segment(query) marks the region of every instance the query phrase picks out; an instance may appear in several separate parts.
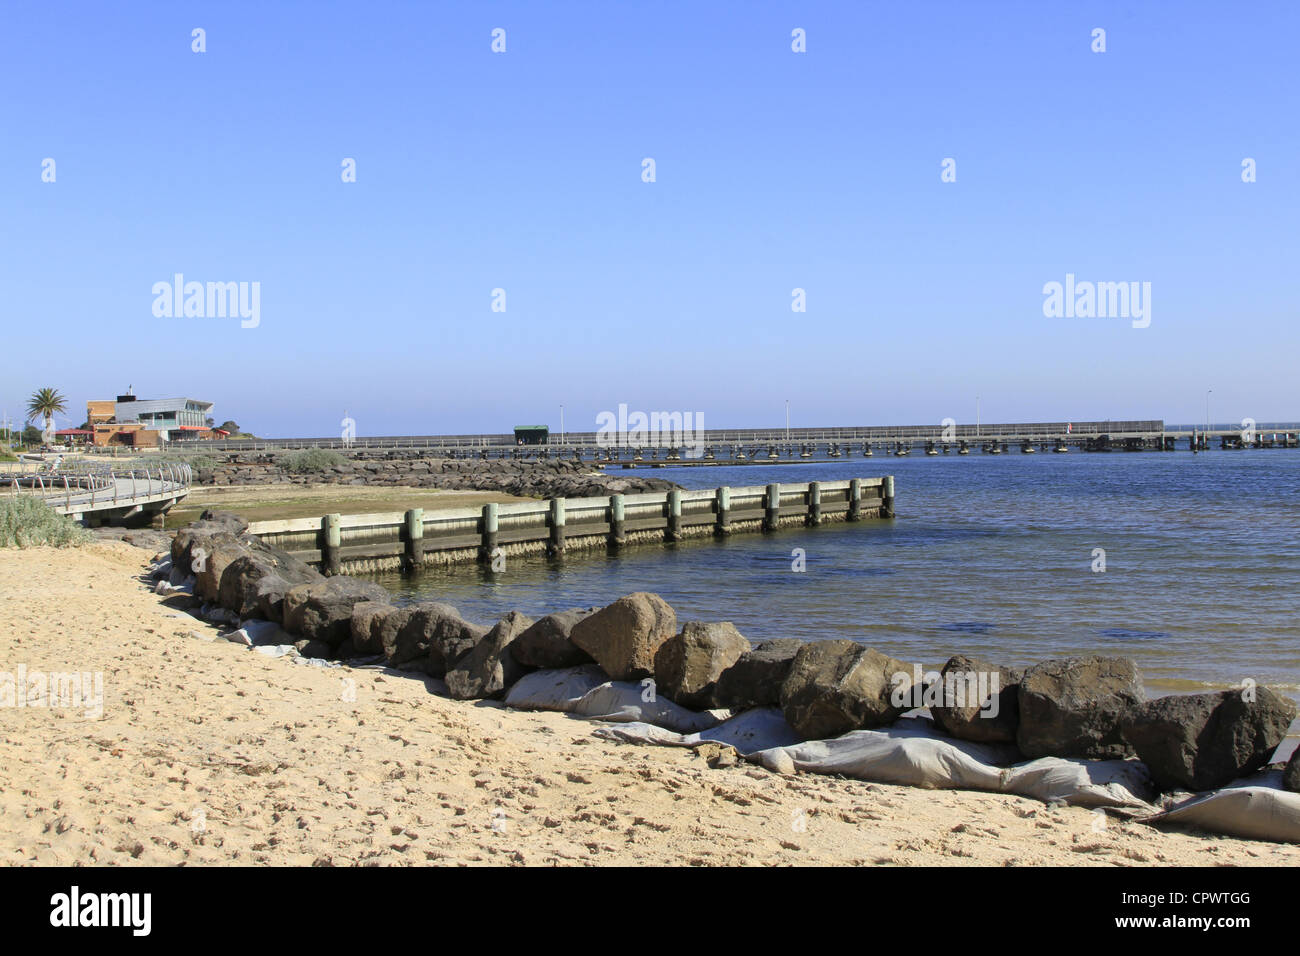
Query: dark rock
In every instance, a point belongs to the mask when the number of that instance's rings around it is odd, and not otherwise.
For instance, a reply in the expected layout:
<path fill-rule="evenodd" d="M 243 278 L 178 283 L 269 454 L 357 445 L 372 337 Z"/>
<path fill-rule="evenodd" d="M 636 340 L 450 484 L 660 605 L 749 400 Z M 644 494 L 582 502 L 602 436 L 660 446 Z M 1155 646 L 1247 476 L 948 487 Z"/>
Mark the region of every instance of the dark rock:
<path fill-rule="evenodd" d="M 1290 757 L 1284 769 L 1282 780 L 1283 788 L 1292 792 L 1300 792 L 1300 747 Z"/>
<path fill-rule="evenodd" d="M 1193 791 L 1214 790 L 1264 767 L 1282 740 L 1296 715 L 1296 704 L 1263 686 L 1247 691 L 1239 689 L 1215 693 L 1167 696 L 1146 702 L 1124 716 L 1121 732 L 1150 772 L 1154 781 L 1164 790 L 1184 788 Z"/>
<path fill-rule="evenodd" d="M 386 602 L 388 594 L 380 585 L 339 574 L 313 583 L 295 586 L 285 594 L 283 605 L 283 625 L 285 629 L 306 639 L 323 641 L 333 649 L 351 636 L 351 619 L 353 606 L 364 601 Z"/>
<path fill-rule="evenodd" d="M 1019 724 L 1019 685 L 1023 671 L 994 665 L 983 659 L 958 655 L 951 658 L 940 672 L 941 688 L 935 689 L 940 703 L 930 708 L 933 719 L 946 732 L 956 738 L 981 743 L 1015 743 Z M 997 690 L 993 692 L 995 679 Z"/>
<path fill-rule="evenodd" d="M 676 615 L 672 608 L 658 595 L 646 592 L 637 592 L 623 597 L 580 621 L 572 627 L 570 638 L 574 644 L 588 653 L 613 680 L 632 680 L 653 675 L 655 655 L 661 645 L 676 633 Z"/>
<path fill-rule="evenodd" d="M 596 608 L 568 610 L 551 614 L 542 618 L 521 634 L 510 645 L 510 654 L 518 664 L 526 668 L 542 669 L 575 667 L 592 662 L 592 657 L 588 653 L 571 642 L 570 636 L 573 625 L 596 612 Z"/>
<path fill-rule="evenodd" d="M 445 678 L 451 697 L 464 700 L 499 697 L 525 673 L 507 650 L 512 642 L 535 622 L 515 610 L 504 617 L 480 639 L 471 651 L 446 672 Z"/>
<path fill-rule="evenodd" d="M 331 657 L 332 651 L 330 645 L 322 641 L 305 639 L 294 642 L 294 646 L 302 657 L 321 659 L 327 659 Z"/>
<path fill-rule="evenodd" d="M 248 550 L 242 542 L 232 534 L 221 532 L 195 541 L 189 555 L 195 577 L 194 594 L 205 601 L 218 602 L 220 594 L 220 582 L 227 567 L 238 558 L 247 554 Z"/>
<path fill-rule="evenodd" d="M 1018 696 L 1020 722 L 1017 733 L 1017 743 L 1023 755 L 1030 759 L 1047 756 L 1116 759 L 1132 756 L 1134 751 L 1121 735 L 1120 722 L 1134 709 L 1146 701 L 1137 667 L 1130 658 L 1090 656 L 1046 661 L 1026 669 L 1021 681 Z"/>
<path fill-rule="evenodd" d="M 680 632 L 663 643 L 655 654 L 655 679 L 657 691 L 682 706 L 699 710 L 713 706 L 713 694 L 718 677 L 752 647 L 731 622 L 704 623 L 688 621 Z"/>
<path fill-rule="evenodd" d="M 382 654 L 384 650 L 381 629 L 383 622 L 388 615 L 393 613 L 397 610 L 387 603 L 377 602 L 363 602 L 353 605 L 351 623 L 351 640 L 357 655 Z"/>
<path fill-rule="evenodd" d="M 827 640 L 806 643 L 797 652 L 781 691 L 780 703 L 787 721 L 804 739 L 821 739 L 838 736 L 852 730 L 888 726 L 909 707 L 895 703 L 896 696 L 910 695 L 912 667 L 880 652 L 848 640 Z"/>
<path fill-rule="evenodd" d="M 379 625 L 383 653 L 394 667 L 422 670 L 435 677 L 441 677 L 471 651 L 489 629 L 465 621 L 453 606 L 436 602 L 424 602 L 396 610 L 385 617 Z"/>
<path fill-rule="evenodd" d="M 284 594 L 294 586 L 322 581 L 324 577 L 308 564 L 282 550 L 265 544 L 256 538 L 247 538 L 245 542 L 246 553 L 229 563 L 221 575 L 218 597 L 221 606 L 233 611 L 243 618 L 256 616 L 279 622 L 283 620 L 282 603 Z"/>
<path fill-rule="evenodd" d="M 194 573 L 191 562 L 191 551 L 195 545 L 201 545 L 208 539 L 217 534 L 227 534 L 236 537 L 247 530 L 248 523 L 238 516 L 231 513 L 205 510 L 199 520 L 177 532 L 171 543 L 171 554 L 174 566 L 180 569 L 186 575 Z"/>
<path fill-rule="evenodd" d="M 794 638 L 779 638 L 762 642 L 752 650 L 744 654 L 731 666 L 725 669 L 718 678 L 713 697 L 715 706 L 738 710 L 779 705 L 781 688 L 788 675 L 795 656 L 805 642 Z"/>

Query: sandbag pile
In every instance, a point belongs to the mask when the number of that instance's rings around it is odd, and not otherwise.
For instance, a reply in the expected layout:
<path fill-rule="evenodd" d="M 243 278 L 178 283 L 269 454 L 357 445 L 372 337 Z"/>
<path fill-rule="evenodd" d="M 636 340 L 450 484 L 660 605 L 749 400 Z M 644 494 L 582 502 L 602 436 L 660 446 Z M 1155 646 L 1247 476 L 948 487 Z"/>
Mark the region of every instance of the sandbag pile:
<path fill-rule="evenodd" d="M 947 785 L 1038 795 L 1047 791 L 1039 778 L 1054 773 L 1074 781 L 1064 789 L 1100 806 L 1146 806 L 1146 796 L 1163 791 L 1186 803 L 1191 794 L 1222 789 L 1264 769 L 1297 714 L 1293 701 L 1262 686 L 1147 700 L 1136 665 L 1129 658 L 1093 656 L 1043 661 L 1020 671 L 966 655 L 955 655 L 936 673 L 849 640 L 770 640 L 753 647 L 730 622 L 679 622 L 673 609 L 657 595 L 640 591 L 602 608 L 571 609 L 534 620 L 512 611 L 490 627 L 467 622 L 454 607 L 435 601 L 395 607 L 380 585 L 347 576 L 325 577 L 305 563 L 246 534 L 247 525 L 234 515 L 206 512 L 199 521 L 175 535 L 170 560 L 155 573 L 194 591 L 189 600 L 247 630 L 249 622 L 268 621 L 304 655 L 338 660 L 381 655 L 389 666 L 442 678 L 455 699 L 500 699 L 519 709 L 553 709 L 627 725 L 610 732 L 623 739 L 692 746 L 714 732 L 738 734 L 737 752 L 780 767 L 857 775 L 884 782 L 937 786 L 926 767 L 945 767 Z M 1264 785 L 1280 793 L 1300 791 L 1300 754 Z M 925 709 L 932 720 L 898 722 L 904 714 Z M 666 735 L 701 734 L 694 742 Z M 1189 807 L 1179 819 L 1199 819 Z"/>

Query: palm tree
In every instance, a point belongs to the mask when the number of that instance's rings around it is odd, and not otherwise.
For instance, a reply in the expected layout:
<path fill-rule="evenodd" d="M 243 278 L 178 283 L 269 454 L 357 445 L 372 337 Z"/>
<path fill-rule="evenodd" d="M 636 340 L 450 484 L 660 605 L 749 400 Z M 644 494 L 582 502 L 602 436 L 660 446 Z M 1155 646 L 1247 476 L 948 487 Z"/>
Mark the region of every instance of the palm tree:
<path fill-rule="evenodd" d="M 26 421 L 31 422 L 39 417 L 43 418 L 45 423 L 44 432 L 49 433 L 55 413 L 66 413 L 66 399 L 53 388 L 42 388 L 33 393 L 28 403 L 28 413 Z"/>

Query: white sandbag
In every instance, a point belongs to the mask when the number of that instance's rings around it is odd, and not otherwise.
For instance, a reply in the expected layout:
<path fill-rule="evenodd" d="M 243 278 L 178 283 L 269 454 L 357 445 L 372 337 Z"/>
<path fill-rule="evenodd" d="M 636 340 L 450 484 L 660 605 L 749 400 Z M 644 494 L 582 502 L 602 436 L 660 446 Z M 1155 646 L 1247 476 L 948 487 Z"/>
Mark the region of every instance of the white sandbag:
<path fill-rule="evenodd" d="M 1005 767 L 1016 751 L 1005 745 L 978 744 L 947 737 L 927 718 L 907 718 L 884 730 L 858 730 L 830 740 L 815 741 L 748 754 L 749 759 L 785 773 L 790 763 L 798 771 L 842 775 L 873 782 L 933 789 L 967 789 L 1006 793 L 1088 807 L 1126 808 L 1137 811 L 1152 809 L 1146 798 L 1152 793 L 1145 767 L 1135 761 L 1095 761 L 1046 758 Z"/>
<path fill-rule="evenodd" d="M 745 711 L 706 730 L 688 734 L 682 734 L 643 722 L 630 723 L 618 727 L 600 728 L 593 733 L 603 738 L 635 743 L 693 747 L 705 742 L 715 742 L 732 746 L 743 755 L 797 743 L 798 737 L 778 708 L 756 708 Z"/>
<path fill-rule="evenodd" d="M 1165 811 L 1139 818 L 1142 823 L 1187 826 L 1238 837 L 1283 842 L 1300 842 L 1300 794 L 1284 790 L 1281 785 L 1281 771 L 1274 770 L 1259 773 L 1235 782 L 1217 791 L 1189 796 Z"/>
<path fill-rule="evenodd" d="M 837 774 L 873 782 L 914 786 L 924 788 L 960 788 L 997 791 L 1001 789 L 1002 769 L 996 765 L 1002 749 L 943 738 L 912 725 L 923 721 L 908 719 L 900 722 L 900 726 L 877 730 L 852 731 L 837 738 L 805 742 L 749 755 L 749 759 L 770 767 L 785 762 L 775 751 L 780 751 L 801 772 Z"/>
<path fill-rule="evenodd" d="M 1003 791 L 1051 802 L 1064 802 L 1074 806 L 1094 808 L 1129 809 L 1145 813 L 1157 793 L 1145 765 L 1135 760 L 1091 760 L 1044 757 L 1003 770 Z"/>
<path fill-rule="evenodd" d="M 292 637 L 276 622 L 250 618 L 241 622 L 240 629 L 248 635 L 249 641 L 254 646 L 264 645 L 293 644 Z"/>
<path fill-rule="evenodd" d="M 570 712 L 593 719 L 615 722 L 643 722 L 685 733 L 700 731 L 715 726 L 719 723 L 718 717 L 709 712 L 694 712 L 656 694 L 652 700 L 647 700 L 644 688 L 637 683 L 609 681 L 592 689 L 575 704 Z"/>
<path fill-rule="evenodd" d="M 573 668 L 540 670 L 527 674 L 512 686 L 505 699 L 506 706 L 522 710 L 536 710 L 570 712 L 588 692 L 608 681 L 607 675 L 594 664 Z"/>

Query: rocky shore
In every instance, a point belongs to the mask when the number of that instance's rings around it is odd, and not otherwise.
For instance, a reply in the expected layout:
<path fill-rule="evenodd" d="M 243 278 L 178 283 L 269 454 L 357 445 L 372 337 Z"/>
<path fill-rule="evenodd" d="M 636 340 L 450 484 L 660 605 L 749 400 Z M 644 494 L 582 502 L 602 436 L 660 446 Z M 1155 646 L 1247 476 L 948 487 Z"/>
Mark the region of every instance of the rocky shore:
<path fill-rule="evenodd" d="M 650 694 L 695 714 L 671 718 L 700 730 L 733 713 L 772 707 L 797 741 L 824 741 L 859 730 L 888 728 L 908 712 L 928 706 L 938 734 L 954 741 L 982 745 L 1004 766 L 1045 757 L 1087 761 L 1138 761 L 1161 792 L 1215 790 L 1265 768 L 1296 716 L 1295 703 L 1263 686 L 1148 700 L 1135 664 L 1131 659 L 1099 656 L 1044 661 L 1021 671 L 957 654 L 937 674 L 848 640 L 772 640 L 754 647 L 728 622 L 678 622 L 674 610 L 656 594 L 634 593 L 601 608 L 563 610 L 535 621 L 513 611 L 491 626 L 467 622 L 452 606 L 432 601 L 396 608 L 380 585 L 346 576 L 328 577 L 246 533 L 246 524 L 235 515 L 209 512 L 173 539 L 169 556 L 155 566 L 156 589 L 172 606 L 230 625 L 229 640 L 289 648 L 301 656 L 330 659 L 380 659 L 392 667 L 443 679 L 453 699 L 500 699 L 532 671 L 562 674 L 566 668 L 593 668 L 602 681 L 639 682 Z M 1296 754 L 1281 776 L 1285 790 L 1300 791 L 1300 759 Z"/>
<path fill-rule="evenodd" d="M 224 455 L 215 462 L 205 462 L 195 468 L 195 482 L 200 485 L 227 486 L 283 484 L 335 484 L 494 491 L 524 497 L 585 497 L 667 490 L 678 486 L 671 482 L 637 475 L 610 475 L 593 468 L 592 464 L 569 460 L 441 458 L 425 456 L 417 450 L 399 449 L 384 451 L 356 450 L 345 455 L 330 452 L 307 469 L 295 468 L 294 457 L 270 453 L 241 453 Z"/>

